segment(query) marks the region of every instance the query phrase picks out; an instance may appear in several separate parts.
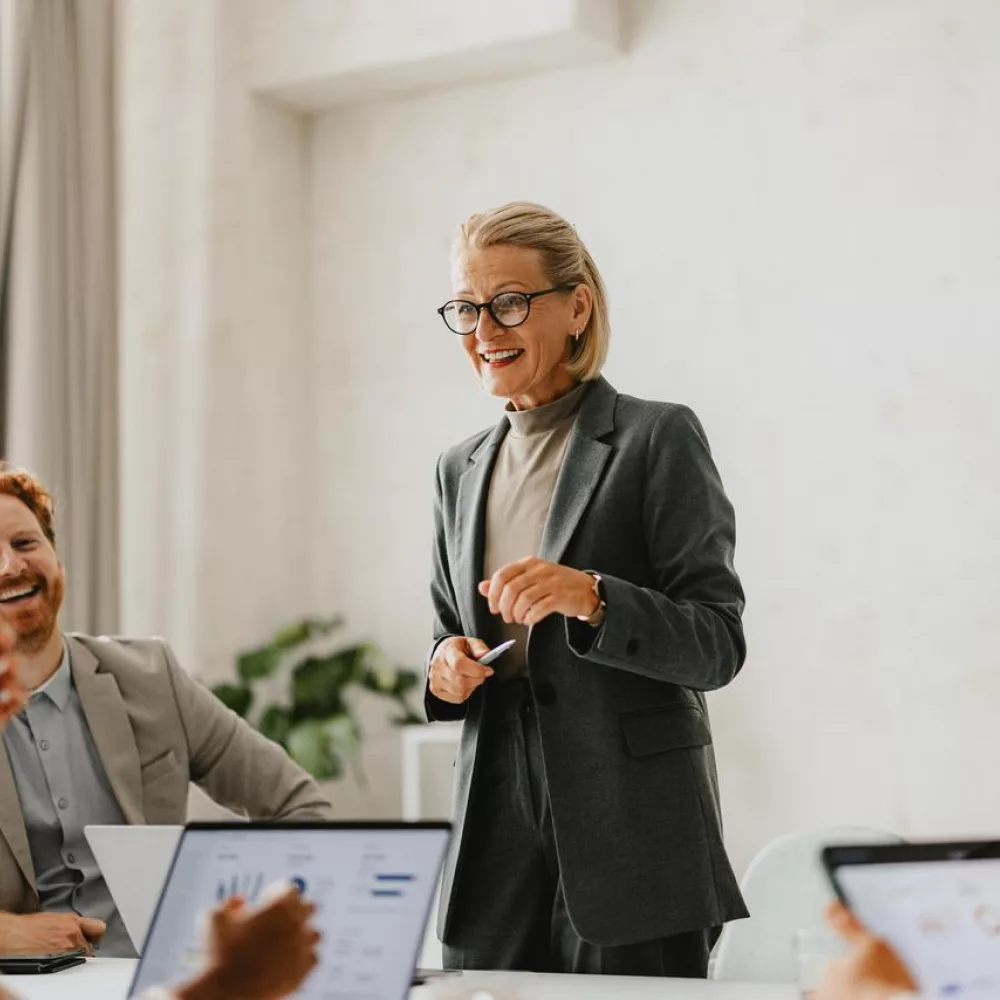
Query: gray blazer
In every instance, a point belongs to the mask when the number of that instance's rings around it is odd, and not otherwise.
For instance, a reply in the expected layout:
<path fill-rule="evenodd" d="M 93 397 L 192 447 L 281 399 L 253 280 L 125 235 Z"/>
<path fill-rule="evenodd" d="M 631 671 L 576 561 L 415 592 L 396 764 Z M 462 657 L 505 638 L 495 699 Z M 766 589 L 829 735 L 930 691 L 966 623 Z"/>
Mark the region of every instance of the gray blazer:
<path fill-rule="evenodd" d="M 332 819 L 332 808 L 310 776 L 288 758 L 283 749 L 258 733 L 179 667 L 166 643 L 159 639 L 127 640 L 69 634 L 67 638 L 75 686 L 99 755 L 126 821 L 130 824 L 183 824 L 186 820 L 189 785 L 193 781 L 220 804 L 253 818 L 283 820 Z M 30 912 L 38 909 L 35 874 L 16 787 L 5 748 L 0 745 L 0 912 Z"/>
<path fill-rule="evenodd" d="M 744 595 L 733 565 L 735 521 L 699 421 L 688 407 L 621 396 L 606 380 L 598 379 L 584 397 L 559 474 L 538 556 L 602 574 L 607 600 L 606 618 L 600 630 L 554 615 L 532 628 L 527 653 L 567 908 L 574 927 L 584 939 L 600 946 L 621 945 L 718 925 L 748 915 L 724 849 L 712 737 L 703 693 L 729 684 L 744 663 L 745 645 L 741 623 Z M 445 452 L 438 463 L 432 596 L 435 612 L 435 643 L 449 635 L 475 636 L 493 644 L 497 626 L 476 589 L 483 566 L 485 507 L 493 465 L 508 421 Z M 456 766 L 456 833 L 445 871 L 438 931 L 447 940 L 453 888 L 462 875 L 465 815 L 476 787 L 477 736 L 492 680 L 459 707 L 425 694 L 429 719 L 465 719 Z"/>

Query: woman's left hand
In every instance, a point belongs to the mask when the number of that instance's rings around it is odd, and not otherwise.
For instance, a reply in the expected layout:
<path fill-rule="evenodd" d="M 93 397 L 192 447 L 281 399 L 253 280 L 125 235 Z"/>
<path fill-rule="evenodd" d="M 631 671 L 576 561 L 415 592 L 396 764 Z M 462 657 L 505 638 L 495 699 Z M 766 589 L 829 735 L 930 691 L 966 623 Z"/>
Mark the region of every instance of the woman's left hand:
<path fill-rule="evenodd" d="M 569 617 L 589 617 L 598 609 L 599 601 L 594 589 L 594 578 L 585 572 L 533 557 L 528 557 L 505 565 L 489 579 L 479 584 L 479 593 L 488 599 L 491 613 L 500 615 L 505 622 L 531 626 L 556 613 Z"/>

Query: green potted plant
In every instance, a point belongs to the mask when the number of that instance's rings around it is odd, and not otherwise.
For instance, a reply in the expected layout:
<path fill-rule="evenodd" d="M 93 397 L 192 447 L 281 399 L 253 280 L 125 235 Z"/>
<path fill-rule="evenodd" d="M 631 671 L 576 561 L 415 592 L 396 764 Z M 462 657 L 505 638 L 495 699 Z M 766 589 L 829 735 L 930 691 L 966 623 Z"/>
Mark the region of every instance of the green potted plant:
<path fill-rule="evenodd" d="M 362 733 L 346 693 L 352 688 L 373 693 L 395 702 L 401 713 L 392 719 L 395 725 L 418 724 L 423 721 L 412 709 L 406 696 L 420 684 L 420 676 L 416 671 L 391 665 L 374 643 L 362 643 L 331 649 L 328 638 L 342 623 L 340 619 L 307 619 L 296 622 L 280 630 L 270 642 L 239 655 L 237 662 L 238 682 L 216 685 L 212 691 L 230 708 L 253 724 L 262 734 L 281 745 L 298 764 L 319 780 L 340 779 L 348 768 L 363 782 L 359 756 Z M 271 680 L 288 671 L 287 698 L 267 701 L 258 695 L 260 687 L 275 688 Z"/>

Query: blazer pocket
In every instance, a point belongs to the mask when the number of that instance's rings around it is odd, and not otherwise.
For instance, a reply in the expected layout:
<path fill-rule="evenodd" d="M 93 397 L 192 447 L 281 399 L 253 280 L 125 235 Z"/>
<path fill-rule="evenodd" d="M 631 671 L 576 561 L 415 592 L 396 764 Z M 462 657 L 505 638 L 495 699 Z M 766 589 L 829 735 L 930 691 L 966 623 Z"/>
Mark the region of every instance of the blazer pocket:
<path fill-rule="evenodd" d="M 141 782 L 144 791 L 165 776 L 174 774 L 178 767 L 177 760 L 174 751 L 171 749 L 141 766 Z"/>
<path fill-rule="evenodd" d="M 625 740 L 629 753 L 635 757 L 643 757 L 663 752 L 682 749 L 702 747 L 711 744 L 711 733 L 704 714 L 697 706 L 678 704 L 655 709 L 624 713 L 620 717 Z"/>

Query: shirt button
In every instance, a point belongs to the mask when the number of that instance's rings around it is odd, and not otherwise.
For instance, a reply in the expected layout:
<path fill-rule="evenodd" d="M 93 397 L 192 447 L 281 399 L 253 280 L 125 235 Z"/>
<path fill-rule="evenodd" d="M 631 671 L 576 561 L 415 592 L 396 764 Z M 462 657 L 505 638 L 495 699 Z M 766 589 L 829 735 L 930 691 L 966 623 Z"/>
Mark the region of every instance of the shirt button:
<path fill-rule="evenodd" d="M 71 853 L 67 854 L 67 859 L 68 863 L 73 864 L 75 863 L 75 855 Z"/>
<path fill-rule="evenodd" d="M 44 751 L 47 751 L 50 747 L 49 741 L 42 739 L 39 744 L 40 748 Z"/>
<path fill-rule="evenodd" d="M 69 803 L 66 798 L 60 798 L 57 803 L 60 810 L 65 810 L 69 807 Z"/>

